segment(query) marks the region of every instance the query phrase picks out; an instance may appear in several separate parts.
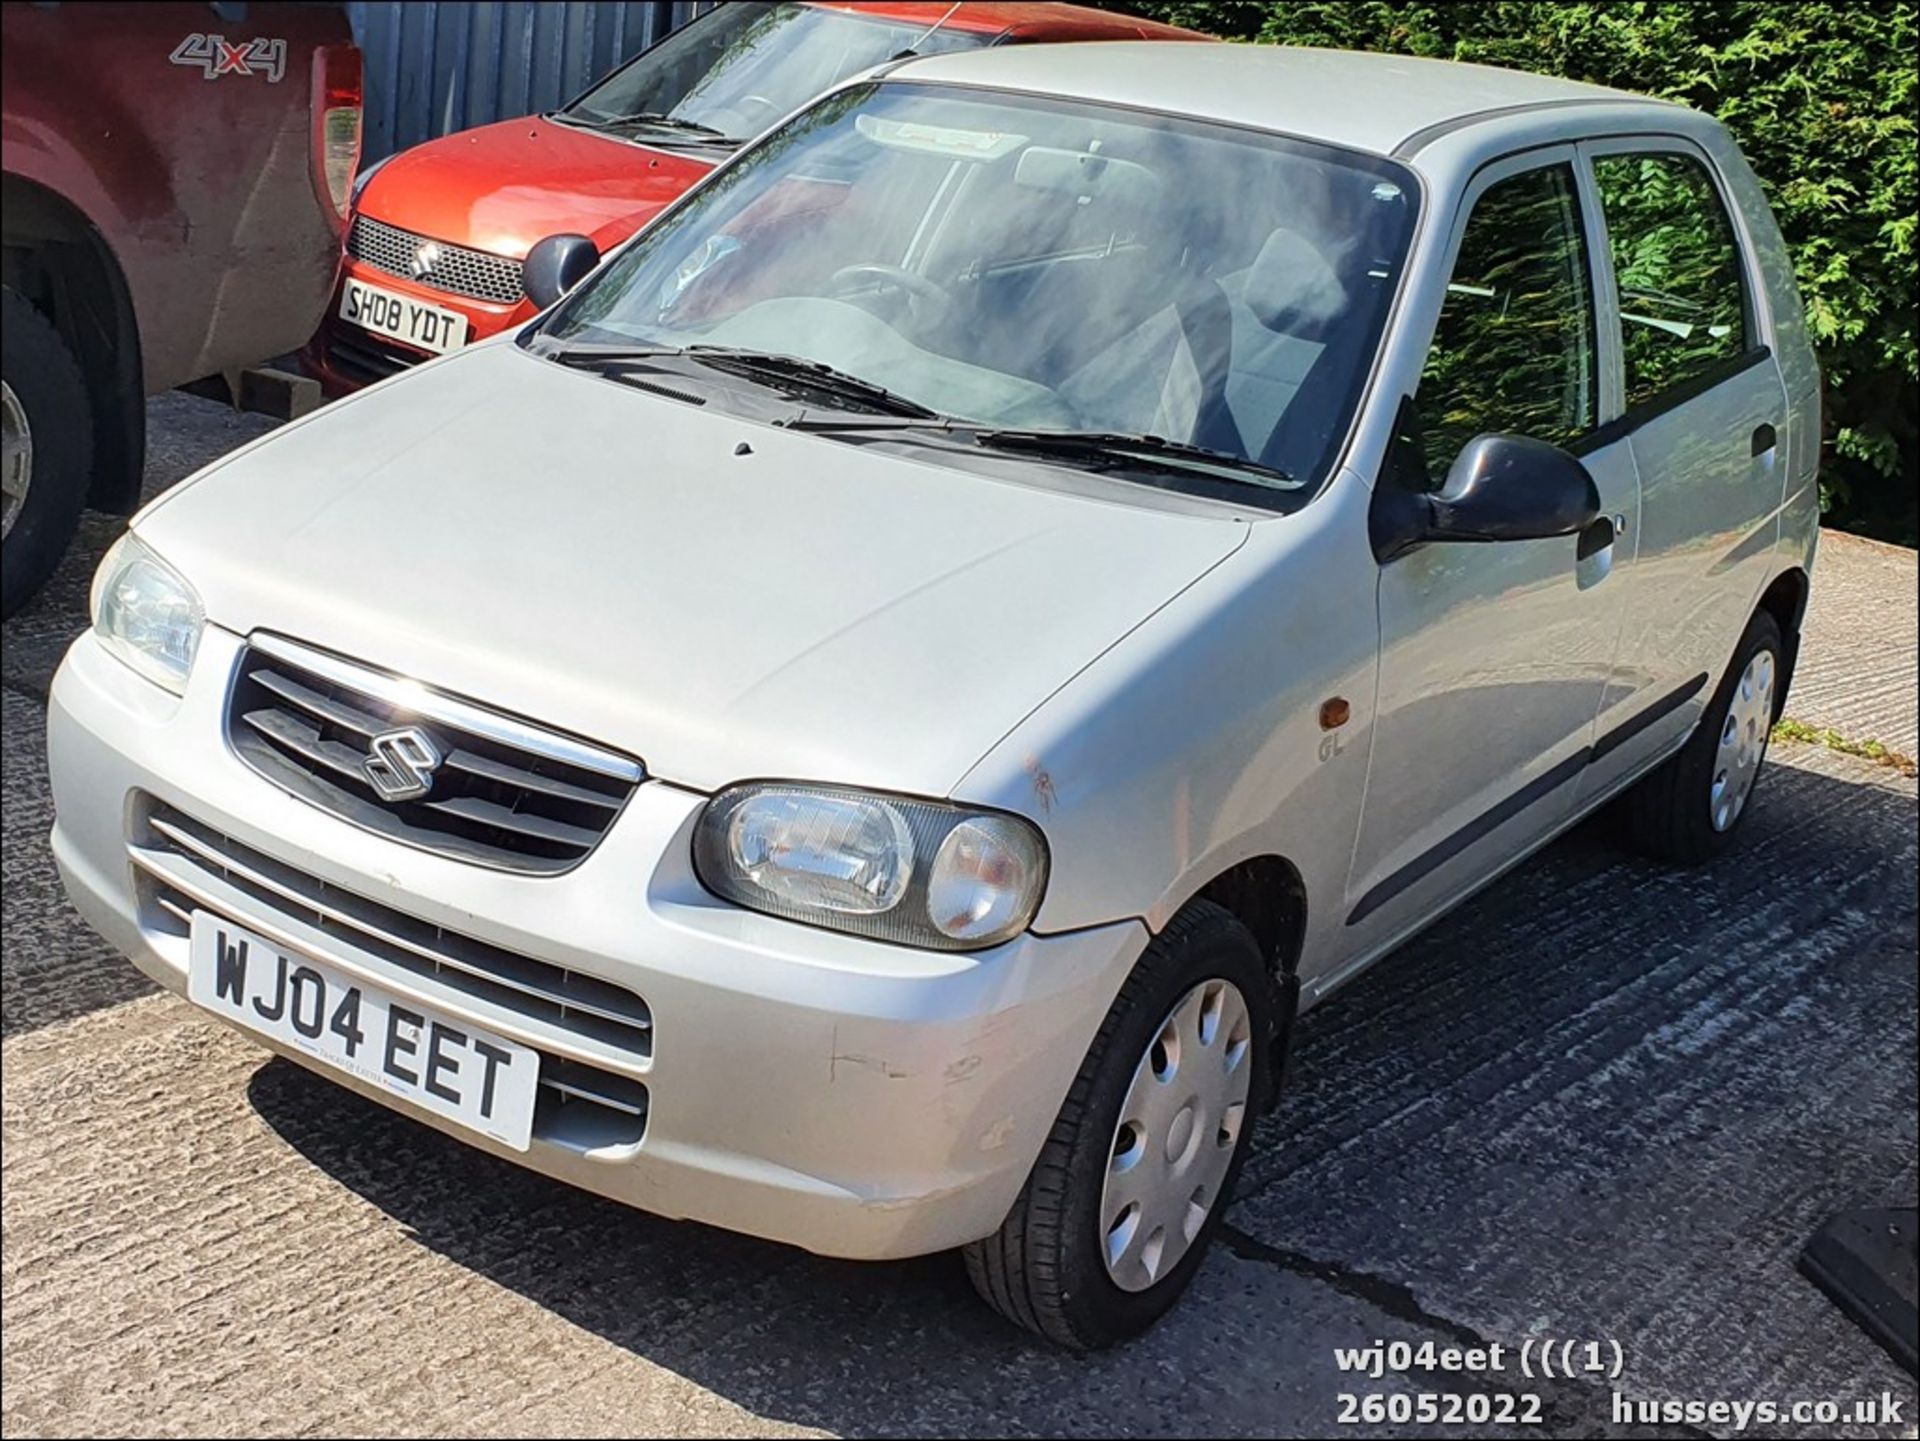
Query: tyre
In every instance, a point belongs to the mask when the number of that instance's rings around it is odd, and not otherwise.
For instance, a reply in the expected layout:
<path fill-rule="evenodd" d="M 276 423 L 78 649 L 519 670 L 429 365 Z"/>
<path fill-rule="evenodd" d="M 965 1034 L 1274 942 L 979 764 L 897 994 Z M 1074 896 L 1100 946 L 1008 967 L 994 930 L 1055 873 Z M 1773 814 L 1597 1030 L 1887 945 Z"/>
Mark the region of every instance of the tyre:
<path fill-rule="evenodd" d="M 1782 675 L 1784 645 L 1777 621 L 1763 610 L 1754 615 L 1696 731 L 1683 748 L 1635 786 L 1625 797 L 1627 833 L 1636 848 L 1655 858 L 1687 867 L 1702 864 L 1725 850 L 1749 807 L 1775 720 L 1775 698 Z"/>
<path fill-rule="evenodd" d="M 0 426 L 3 431 L 4 457 L 0 462 L 0 614 L 11 615 L 42 586 L 61 559 L 77 527 L 88 487 L 91 457 L 92 412 L 80 369 L 63 338 L 41 312 L 11 289 L 0 290 Z"/>
<path fill-rule="evenodd" d="M 1253 935 L 1224 908 L 1197 900 L 1185 907 L 1143 953 L 1093 1042 L 1032 1172 L 999 1232 L 966 1248 L 964 1261 L 975 1288 L 990 1305 L 1017 1324 L 1074 1350 L 1100 1349 L 1143 1332 L 1177 1301 L 1199 1266 L 1230 1199 L 1267 1086 L 1275 1011 L 1271 979 Z"/>

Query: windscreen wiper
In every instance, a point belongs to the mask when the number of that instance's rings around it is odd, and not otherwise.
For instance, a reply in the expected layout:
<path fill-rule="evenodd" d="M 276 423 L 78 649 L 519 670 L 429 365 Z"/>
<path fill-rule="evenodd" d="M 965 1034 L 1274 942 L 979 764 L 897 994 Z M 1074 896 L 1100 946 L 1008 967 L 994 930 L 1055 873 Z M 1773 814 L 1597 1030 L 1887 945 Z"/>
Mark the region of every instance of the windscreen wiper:
<path fill-rule="evenodd" d="M 663 112 L 643 111 L 615 117 L 616 122 L 622 124 L 640 124 L 660 128 L 674 130 L 712 140 L 739 143 L 736 138 L 714 127 Z"/>
<path fill-rule="evenodd" d="M 821 395 L 834 400 L 852 402 L 883 414 L 931 421 L 945 419 L 937 411 L 899 395 L 885 387 L 817 361 L 798 356 L 734 347 L 698 344 L 686 347 L 684 353 L 688 358 L 717 369 L 763 383 L 790 396 Z"/>
<path fill-rule="evenodd" d="M 975 442 L 984 447 L 1039 454 L 1115 468 L 1141 464 L 1188 473 L 1207 473 L 1272 488 L 1298 488 L 1299 482 L 1289 472 L 1230 452 L 1144 433 L 1010 429 L 983 429 L 974 435 Z"/>
<path fill-rule="evenodd" d="M 540 335 L 527 342 L 527 348 L 536 356 L 578 368 L 586 369 L 679 356 L 685 353 L 681 347 L 666 345 L 604 344 L 588 342 L 571 342 Z"/>
<path fill-rule="evenodd" d="M 1105 471 L 1143 467 L 1205 481 L 1264 489 L 1299 489 L 1299 483 L 1288 471 L 1220 450 L 1145 434 L 995 428 L 949 416 L 920 418 L 885 416 L 874 418 L 803 414 L 777 423 L 785 428 L 821 434 L 880 434 L 919 435 L 1094 466 Z"/>
<path fill-rule="evenodd" d="M 924 415 L 908 412 L 873 415 L 851 415 L 839 412 L 812 412 L 803 409 L 797 415 L 774 422 L 782 428 L 807 433 L 846 433 L 853 434 L 907 432 L 970 435 L 983 427 L 978 424 L 947 415 L 929 411 Z"/>
<path fill-rule="evenodd" d="M 707 398 L 669 384 L 660 383 L 660 377 L 676 378 L 676 368 L 662 362 L 685 356 L 682 348 L 667 346 L 630 346 L 549 342 L 530 345 L 531 354 L 645 391 L 699 406 L 707 405 Z"/>
<path fill-rule="evenodd" d="M 592 116 L 571 112 L 562 111 L 549 114 L 546 118 L 561 123 L 602 131 L 622 131 L 637 128 L 676 132 L 702 144 L 733 147 L 742 144 L 742 140 L 710 126 L 661 112 L 639 112 L 627 115 L 609 116 Z"/>
<path fill-rule="evenodd" d="M 685 346 L 604 344 L 587 342 L 566 342 L 538 336 L 528 347 L 535 355 L 575 368 L 611 375 L 634 367 L 659 371 L 652 361 L 682 359 L 761 383 L 790 397 L 823 396 L 833 400 L 856 403 L 887 418 L 887 423 L 947 423 L 947 416 L 864 379 L 807 358 L 775 352 L 705 344 Z M 807 416 L 805 412 L 786 424 L 798 429 L 828 429 L 861 423 L 844 415 Z"/>

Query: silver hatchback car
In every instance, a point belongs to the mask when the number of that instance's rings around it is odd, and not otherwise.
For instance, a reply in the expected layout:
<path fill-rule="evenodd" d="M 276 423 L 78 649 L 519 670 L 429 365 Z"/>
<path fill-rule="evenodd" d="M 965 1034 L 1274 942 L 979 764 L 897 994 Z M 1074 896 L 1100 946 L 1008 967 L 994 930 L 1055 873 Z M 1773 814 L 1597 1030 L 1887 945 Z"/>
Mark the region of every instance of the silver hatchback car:
<path fill-rule="evenodd" d="M 289 1058 L 491 1152 L 636 1206 L 860 1259 L 962 1248 L 979 1291 L 1012 1320 L 1073 1347 L 1106 1345 L 1147 1327 L 1187 1286 L 1223 1213 L 1259 1110 L 1275 1102 L 1295 1016 L 1595 808 L 1618 796 L 1639 845 L 1683 865 L 1714 857 L 1737 830 L 1791 675 L 1816 541 L 1819 382 L 1786 252 L 1754 176 L 1718 123 L 1681 107 L 1515 72 L 1332 52 L 1125 43 L 910 59 L 841 87 L 744 151 L 604 263 L 576 236 L 543 242 L 524 271 L 542 317 L 283 428 L 158 499 L 110 555 L 51 695 L 54 849 L 75 904 L 147 973 Z"/>

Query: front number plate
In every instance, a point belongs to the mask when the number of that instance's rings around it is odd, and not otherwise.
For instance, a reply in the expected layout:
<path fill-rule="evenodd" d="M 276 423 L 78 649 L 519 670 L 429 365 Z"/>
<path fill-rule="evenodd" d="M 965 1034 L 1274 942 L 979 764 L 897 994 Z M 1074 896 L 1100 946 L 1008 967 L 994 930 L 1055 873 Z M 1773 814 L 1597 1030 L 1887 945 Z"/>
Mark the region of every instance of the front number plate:
<path fill-rule="evenodd" d="M 386 995 L 311 958 L 286 953 L 273 942 L 206 911 L 195 910 L 191 926 L 189 997 L 194 1003 L 223 1018 L 295 1048 L 330 1067 L 354 1075 L 435 1114 L 524 1152 L 529 1147 L 540 1056 L 530 1048 Z"/>
<path fill-rule="evenodd" d="M 469 326 L 465 316 L 347 278 L 343 285 L 339 317 L 369 330 L 435 354 L 448 352 L 465 345 Z"/>

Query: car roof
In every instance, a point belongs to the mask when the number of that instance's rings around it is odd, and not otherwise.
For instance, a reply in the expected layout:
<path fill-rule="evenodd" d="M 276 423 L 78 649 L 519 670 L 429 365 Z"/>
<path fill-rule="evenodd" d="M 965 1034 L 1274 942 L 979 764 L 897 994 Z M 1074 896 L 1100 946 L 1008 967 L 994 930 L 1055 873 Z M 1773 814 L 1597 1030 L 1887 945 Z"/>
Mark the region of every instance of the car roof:
<path fill-rule="evenodd" d="M 807 0 L 816 7 L 874 15 L 977 33 L 1006 34 L 1026 40 L 1093 38 L 1191 40 L 1212 39 L 1199 33 L 1137 16 L 1119 14 L 1084 5 L 1048 0 L 974 0 L 952 5 L 929 4 L 926 0 Z"/>
<path fill-rule="evenodd" d="M 974 85 L 1115 104 L 1243 125 L 1381 154 L 1408 154 L 1425 138 L 1517 111 L 1569 105 L 1634 106 L 1671 113 L 1685 108 L 1606 87 L 1482 65 L 1340 50 L 1235 44 L 1208 45 L 1130 42 L 1023 48 L 1008 47 L 914 59 L 889 72 L 887 78 Z"/>

